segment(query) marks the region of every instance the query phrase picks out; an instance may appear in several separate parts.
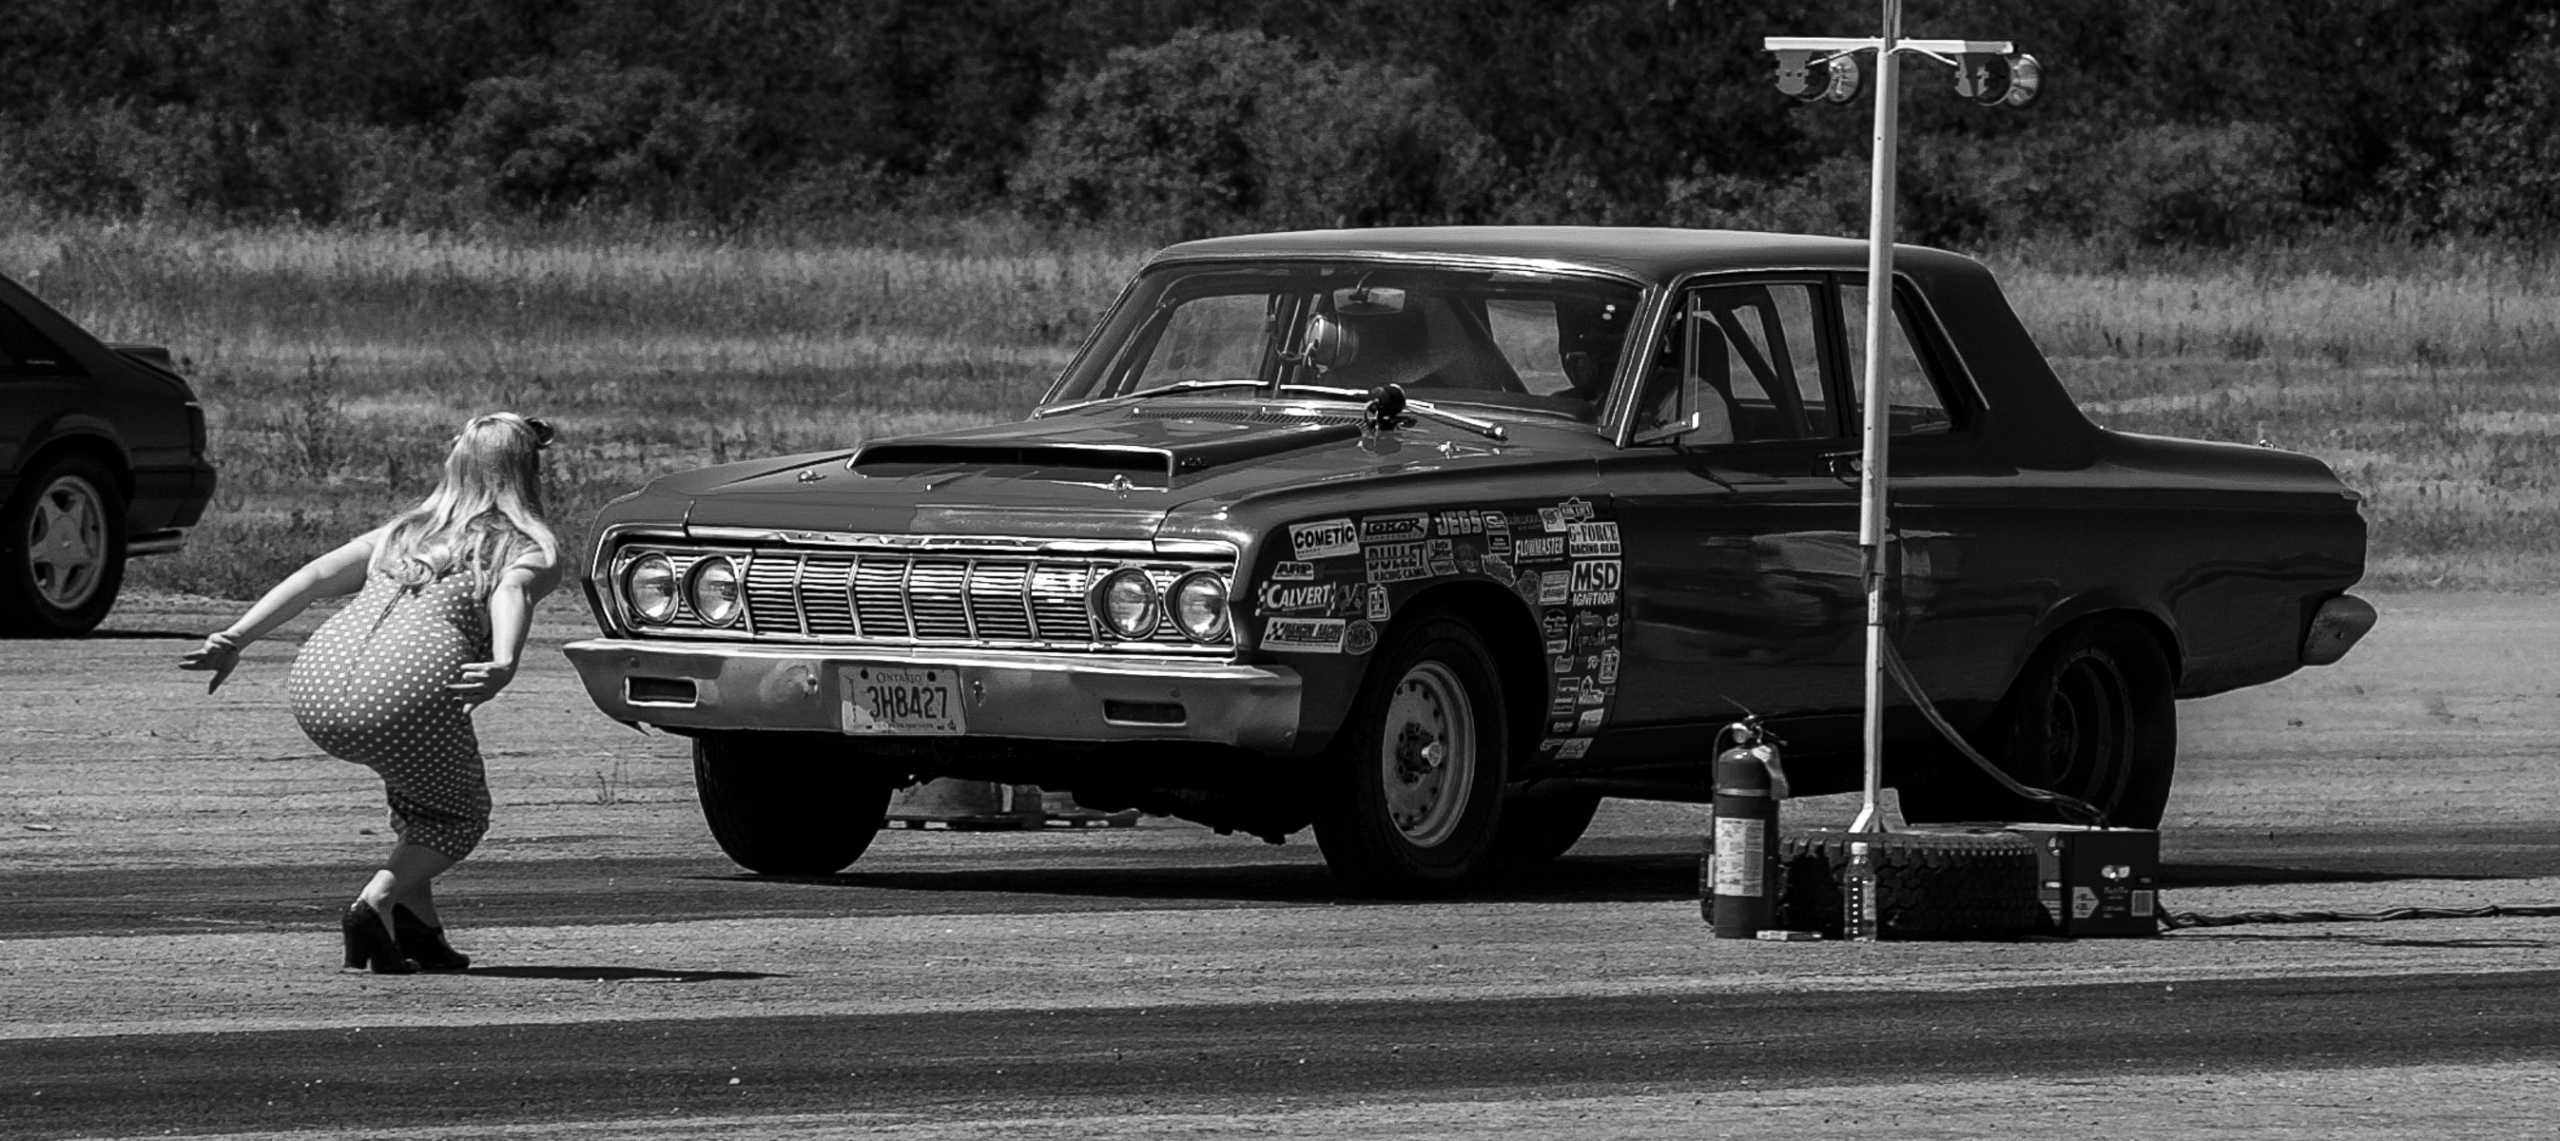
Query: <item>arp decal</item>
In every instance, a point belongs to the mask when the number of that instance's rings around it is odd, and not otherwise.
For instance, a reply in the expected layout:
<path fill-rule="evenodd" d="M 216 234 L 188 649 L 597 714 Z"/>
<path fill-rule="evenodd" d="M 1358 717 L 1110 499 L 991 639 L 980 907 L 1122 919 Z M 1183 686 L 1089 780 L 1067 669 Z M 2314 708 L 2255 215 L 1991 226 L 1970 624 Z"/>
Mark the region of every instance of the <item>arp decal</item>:
<path fill-rule="evenodd" d="M 1274 581 L 1262 585 L 1259 595 L 1259 609 L 1266 613 L 1282 613 L 1326 610 L 1334 605 L 1338 584 L 1329 582 L 1300 584 Z"/>
<path fill-rule="evenodd" d="M 1293 553 L 1300 561 L 1357 554 L 1362 550 L 1357 527 L 1348 517 L 1293 525 L 1290 529 Z"/>
<path fill-rule="evenodd" d="M 1265 650 L 1338 653 L 1343 651 L 1347 623 L 1340 618 L 1272 618 L 1267 620 L 1261 644 Z"/>
<path fill-rule="evenodd" d="M 1424 544 L 1419 541 L 1369 547 L 1366 552 L 1367 579 L 1373 583 L 1386 583 L 1419 579 L 1430 576 L 1424 553 Z"/>
<path fill-rule="evenodd" d="M 1622 554 L 1618 523 L 1611 521 L 1594 521 L 1570 524 L 1568 530 L 1570 554 L 1576 558 L 1617 558 Z"/>
<path fill-rule="evenodd" d="M 1430 532 L 1430 517 L 1422 512 L 1366 517 L 1360 523 L 1360 539 L 1365 544 L 1412 541 L 1427 537 Z"/>
<path fill-rule="evenodd" d="M 1275 565 L 1271 577 L 1273 581 L 1296 582 L 1312 581 L 1316 577 L 1314 563 L 1306 561 L 1281 561 Z"/>

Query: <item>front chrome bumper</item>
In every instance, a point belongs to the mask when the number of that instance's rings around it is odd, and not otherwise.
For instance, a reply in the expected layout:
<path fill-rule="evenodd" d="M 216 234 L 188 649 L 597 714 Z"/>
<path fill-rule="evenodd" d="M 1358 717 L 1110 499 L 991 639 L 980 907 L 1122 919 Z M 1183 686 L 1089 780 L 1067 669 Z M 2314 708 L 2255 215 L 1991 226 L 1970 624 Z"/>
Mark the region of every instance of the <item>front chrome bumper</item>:
<path fill-rule="evenodd" d="M 959 672 L 969 736 L 1082 741 L 1191 741 L 1232 745 L 1276 756 L 1292 747 L 1299 727 L 1302 680 L 1293 670 L 1216 662 L 907 648 L 864 648 L 595 639 L 570 643 L 564 648 L 597 706 L 614 719 L 677 729 L 842 731 L 838 675 L 848 667 L 885 664 L 948 668 Z"/>

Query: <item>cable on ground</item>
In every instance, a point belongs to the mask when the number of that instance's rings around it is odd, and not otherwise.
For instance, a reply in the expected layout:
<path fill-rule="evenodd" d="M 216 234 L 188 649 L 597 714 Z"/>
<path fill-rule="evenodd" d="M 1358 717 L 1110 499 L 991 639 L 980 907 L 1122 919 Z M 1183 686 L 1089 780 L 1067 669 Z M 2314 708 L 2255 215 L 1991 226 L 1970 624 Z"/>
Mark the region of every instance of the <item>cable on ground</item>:
<path fill-rule="evenodd" d="M 2012 794 L 2035 802 L 2051 804 L 2075 818 L 2077 822 L 2099 827 L 2106 826 L 2105 813 L 2085 801 L 2057 792 L 2030 787 L 2010 776 L 1976 750 L 1946 721 L 1923 691 L 1889 639 L 1882 639 L 1883 663 L 1886 671 L 1930 724 L 1965 757 Z"/>
<path fill-rule="evenodd" d="M 2193 928 L 2270 924 L 2377 922 L 2408 920 L 2560 916 L 2560 904 L 2490 905 L 2472 908 L 2402 907 L 2373 912 L 2301 911 L 2256 911 L 2216 914 L 2192 912 L 2160 913 L 2159 924 L 2163 931 Z"/>

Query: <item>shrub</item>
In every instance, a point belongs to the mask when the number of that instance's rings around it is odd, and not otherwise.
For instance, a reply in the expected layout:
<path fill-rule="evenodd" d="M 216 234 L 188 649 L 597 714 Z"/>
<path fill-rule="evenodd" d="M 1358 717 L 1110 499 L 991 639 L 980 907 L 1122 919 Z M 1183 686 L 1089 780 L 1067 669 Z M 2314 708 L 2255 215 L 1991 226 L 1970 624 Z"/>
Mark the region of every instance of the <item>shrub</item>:
<path fill-rule="evenodd" d="M 124 218 L 183 213 L 207 202 L 213 193 L 211 117 L 176 107 L 138 107 L 122 101 L 103 101 L 82 105 L 55 103 L 0 141 L 8 165 L 0 174 L 19 195 L 65 213 Z"/>
<path fill-rule="evenodd" d="M 2247 122 L 2211 127 L 2172 125 L 2137 131 L 2114 145 L 2102 159 L 2097 192 L 2100 222 L 2139 244 L 2229 246 L 2260 237 L 2283 235 L 2306 220 L 2302 192 L 2311 155 L 2279 126 Z"/>
<path fill-rule="evenodd" d="M 1170 221 L 1190 234 L 1245 221 L 1274 225 L 1369 225 L 1479 215 L 1488 205 L 1500 171 L 1490 143 L 1439 92 L 1432 76 L 1377 64 L 1337 64 L 1291 42 L 1250 31 L 1211 33 L 1193 28 L 1154 48 L 1114 50 L 1100 69 L 1062 82 L 1035 128 L 1032 149 L 1012 189 L 1038 210 L 1080 221 Z"/>
<path fill-rule="evenodd" d="M 526 74 L 472 82 L 452 131 L 453 148 L 478 174 L 495 200 L 508 206 L 553 217 L 579 207 L 637 208 L 662 214 L 691 208 L 718 215 L 732 206 L 741 157 L 735 138 L 744 114 L 714 101 L 687 97 L 674 73 L 656 67 L 619 67 L 599 55 L 585 54 L 547 63 Z"/>

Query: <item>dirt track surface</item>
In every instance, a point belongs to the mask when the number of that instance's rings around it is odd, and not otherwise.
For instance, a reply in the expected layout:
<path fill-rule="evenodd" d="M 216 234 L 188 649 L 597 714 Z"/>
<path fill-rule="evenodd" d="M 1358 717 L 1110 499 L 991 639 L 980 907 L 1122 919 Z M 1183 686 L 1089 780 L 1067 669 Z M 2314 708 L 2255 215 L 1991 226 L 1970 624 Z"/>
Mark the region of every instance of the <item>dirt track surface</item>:
<path fill-rule="evenodd" d="M 759 1137 L 1551 1136 L 1884 1135 L 2536 1136 L 2560 1133 L 2560 918 L 2257 926 L 2077 943 L 1774 945 L 1708 939 L 1693 896 L 1702 809 L 1613 803 L 1583 845 L 1544 876 L 1463 901 L 1386 905 L 1337 899 L 1305 837 L 1278 848 L 1153 818 L 1134 828 L 1005 833 L 888 832 L 848 875 L 798 881 L 746 877 L 721 858 L 695 815 L 682 742 L 633 734 L 595 715 L 554 646 L 577 631 L 574 613 L 551 612 L 517 688 L 478 716 L 500 812 L 483 852 L 439 884 L 456 941 L 479 961 L 464 975 L 382 978 L 334 970 L 334 916 L 388 840 L 370 775 L 317 754 L 293 727 L 281 681 L 304 622 L 252 650 L 240 676 L 212 698 L 172 663 L 226 608 L 146 601 L 82 642 L 0 644 L 0 1135 Z M 2384 624 L 2344 665 L 2183 708 L 2182 774 L 2164 834 L 2168 907 L 2204 911 L 2560 903 L 2560 784 L 2548 741 L 2560 718 L 2560 601 L 2535 596 L 2378 597 Z M 1792 804 L 1791 823 L 1844 817 L 1847 804 Z"/>

